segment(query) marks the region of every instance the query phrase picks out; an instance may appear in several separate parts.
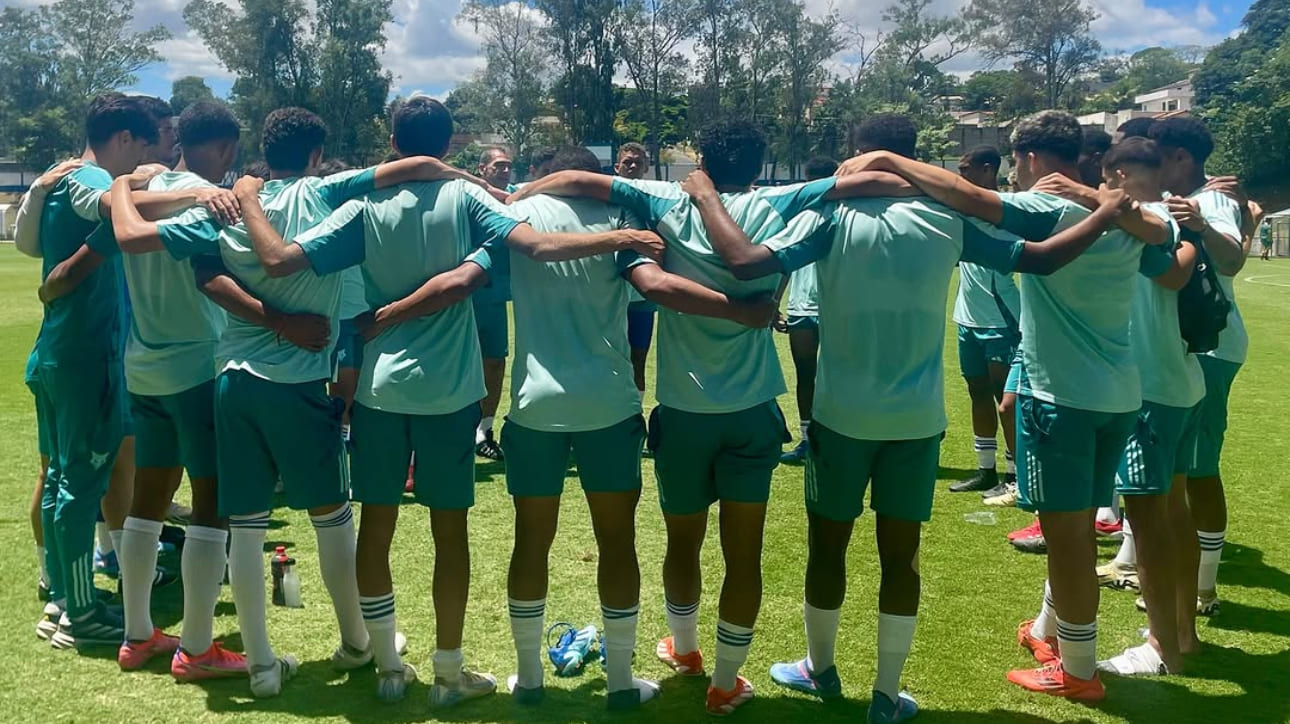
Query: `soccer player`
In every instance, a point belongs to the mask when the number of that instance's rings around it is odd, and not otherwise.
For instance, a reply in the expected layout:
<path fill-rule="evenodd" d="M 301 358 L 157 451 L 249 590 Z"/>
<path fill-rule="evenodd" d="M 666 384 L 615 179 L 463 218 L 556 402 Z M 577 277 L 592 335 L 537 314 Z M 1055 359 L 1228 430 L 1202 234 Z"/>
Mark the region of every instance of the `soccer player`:
<path fill-rule="evenodd" d="M 1080 179 L 1087 187 L 1096 188 L 1103 182 L 1103 166 L 1102 161 L 1105 154 L 1110 148 L 1113 140 L 1111 135 L 1100 129 L 1085 128 L 1082 132 L 1082 140 L 1078 164 L 1080 172 Z"/>
<path fill-rule="evenodd" d="M 403 493 L 407 459 L 417 453 L 417 499 L 429 507 L 435 546 L 434 596 L 437 641 L 430 704 L 439 709 L 494 692 L 495 678 L 463 669 L 462 634 L 470 582 L 470 556 L 466 517 L 474 502 L 474 436 L 484 389 L 470 307 L 455 303 L 486 281 L 492 254 L 471 249 L 508 244 L 555 259 L 577 257 L 656 239 L 652 233 L 631 231 L 577 237 L 540 235 L 520 222 L 478 185 L 457 179 L 378 191 L 344 205 L 324 223 L 286 243 L 259 208 L 251 182 L 237 184 L 254 250 L 270 277 L 308 278 L 315 283 L 336 279 L 344 269 L 361 263 L 368 299 L 375 305 L 356 402 L 353 432 L 354 499 L 363 504 L 359 546 L 361 604 L 380 672 L 378 694 L 384 701 L 402 698 L 415 673 L 399 659 L 395 630 L 395 606 L 388 556 Z M 439 101 L 416 95 L 395 111 L 392 124 L 395 153 L 438 157 L 446 152 L 452 133 L 452 117 Z M 426 277 L 451 270 L 454 274 L 428 282 Z"/>
<path fill-rule="evenodd" d="M 505 455 L 494 438 L 494 423 L 501 396 L 505 375 L 506 359 L 509 353 L 509 324 L 507 303 L 510 299 L 509 283 L 502 268 L 493 275 L 491 283 L 471 296 L 481 349 L 484 378 L 487 394 L 481 405 L 482 415 L 476 431 L 476 455 L 489 460 L 502 461 Z M 517 188 L 511 183 L 513 163 L 506 149 L 499 146 L 489 146 L 482 151 L 477 172 L 479 176 L 495 188 L 511 192 Z"/>
<path fill-rule="evenodd" d="M 790 274 L 788 289 L 787 315 L 784 328 L 789 336 L 790 350 L 796 374 L 795 400 L 798 406 L 800 438 L 798 445 L 781 455 L 781 463 L 804 462 L 809 448 L 808 440 L 814 394 L 819 341 L 818 310 L 818 289 L 814 265 L 809 265 Z M 837 168 L 837 162 L 827 157 L 817 157 L 808 162 L 805 169 L 807 180 L 812 181 L 832 176 Z"/>
<path fill-rule="evenodd" d="M 1110 504 L 1116 471 L 1141 406 L 1141 387 L 1128 332 L 1135 276 L 1142 265 L 1148 268 L 1169 256 L 1160 246 L 1168 241 L 1169 227 L 1165 221 L 1136 206 L 1120 212 L 1116 224 L 1074 262 L 1051 276 L 1021 275 L 1021 362 L 1017 402 L 1019 507 L 1038 512 L 1047 543 L 1049 579 L 1040 616 L 1018 628 L 1019 642 L 1034 653 L 1042 668 L 1009 672 L 1008 679 L 1026 689 L 1074 699 L 1097 700 L 1105 695 L 1096 667 L 1098 585 L 1095 573 L 1094 519 L 1098 506 Z M 904 161 L 888 153 L 866 167 L 898 172 L 940 202 L 1027 238 L 1043 239 L 1089 217 L 1087 208 L 1053 196 L 1033 193 L 1001 195 L 963 183 L 951 172 Z M 1011 138 L 1020 187 L 1028 190 L 1041 178 L 1055 172 L 1079 181 L 1080 126 L 1073 115 L 1046 110 L 1019 121 Z"/>
<path fill-rule="evenodd" d="M 739 277 L 773 274 L 816 262 L 820 288 L 821 355 L 819 384 L 805 489 L 809 544 L 804 615 L 809 646 L 806 660 L 772 666 L 771 677 L 781 685 L 828 699 L 842 695 L 834 657 L 837 629 L 847 584 L 846 552 L 869 482 L 873 483 L 871 506 L 877 514 L 877 543 L 882 569 L 878 632 L 878 674 L 868 718 L 869 722 L 903 722 L 918 713 L 914 699 L 900 690 L 900 674 L 912 643 L 920 589 L 917 558 L 922 523 L 930 518 L 942 432 L 947 427 L 943 403 L 943 346 L 946 298 L 953 268 L 963 257 L 1009 273 L 1015 268 L 1034 274 L 1051 274 L 1087 249 L 1116 218 L 1124 195 L 1108 193 L 1100 211 L 1042 244 L 1029 244 L 921 200 L 855 199 L 803 213 L 781 235 L 755 247 L 724 214 L 711 187 L 697 173 L 686 181 L 716 248 Z M 915 153 L 914 136 L 897 130 L 913 126 L 891 117 L 883 126 L 862 128 L 866 148 L 886 149 L 894 157 L 908 158 Z M 878 195 L 910 193 L 901 179 L 870 173 Z M 875 340 L 883 341 L 880 355 Z"/>
<path fill-rule="evenodd" d="M 150 147 L 146 157 L 147 162 L 159 164 L 173 169 L 180 159 L 180 141 L 177 130 L 177 117 L 170 104 L 159 98 L 148 96 L 138 96 L 139 101 L 158 124 L 158 141 Z"/>
<path fill-rule="evenodd" d="M 635 287 L 629 287 L 628 291 L 630 300 L 627 313 L 627 329 L 634 379 L 637 389 L 643 393 L 646 387 L 646 368 L 649 350 L 652 342 L 657 308 L 654 303 L 640 296 Z M 619 149 L 617 162 L 614 168 L 616 174 L 623 178 L 637 180 L 644 178 L 650 167 L 648 150 L 640 143 L 631 142 L 622 145 Z"/>
<path fill-rule="evenodd" d="M 710 714 L 727 715 L 753 698 L 753 684 L 737 674 L 748 654 L 761 597 L 761 546 L 771 476 L 789 436 L 775 398 L 786 391 L 769 329 L 749 329 L 734 322 L 664 310 L 660 313 L 658 391 L 660 406 L 651 413 L 648 443 L 655 455 L 660 500 L 669 536 L 663 579 L 670 635 L 656 646 L 657 657 L 682 675 L 704 676 L 703 658 L 698 647 L 697 623 L 701 584 L 699 555 L 706 533 L 709 507 L 719 501 L 725 573 L 720 600 L 716 660 L 705 704 Z M 526 186 L 512 198 L 517 200 L 541 193 L 588 197 L 624 206 L 669 244 L 664 269 L 738 298 L 774 292 L 780 284 L 775 277 L 748 282 L 737 280 L 713 250 L 689 196 L 675 183 L 630 180 L 567 170 Z M 749 190 L 761 171 L 767 141 L 761 129 L 745 120 L 713 123 L 699 135 L 701 161 L 738 224 L 761 240 L 783 230 L 785 221 L 833 191 L 835 179 L 825 179 L 808 185 Z"/>
<path fill-rule="evenodd" d="M 97 601 L 93 584 L 92 554 L 95 520 L 123 434 L 125 397 L 120 356 L 122 291 L 119 268 L 109 265 L 95 270 L 73 293 L 46 306 L 34 353 L 38 423 L 45 431 L 50 460 L 42 501 L 42 520 L 52 605 L 63 610 L 51 640 L 57 647 L 119 645 L 124 635 L 123 622 Z M 157 140 L 156 125 L 137 100 L 107 95 L 91 102 L 86 121 L 87 148 L 82 155 L 83 165 L 58 183 L 47 197 L 40 217 L 39 246 L 43 255 L 43 277 L 80 248 L 103 216 L 100 199 L 113 177 L 131 173 L 143 159 L 148 146 Z"/>
<path fill-rule="evenodd" d="M 1019 294 L 1012 276 L 968 261 L 959 264 L 959 285 L 952 318 L 958 329 L 958 354 L 961 373 L 967 385 L 970 399 L 975 451 L 978 459 L 978 471 L 972 478 L 950 485 L 950 492 L 980 491 L 990 501 L 1011 505 L 1015 500 L 1015 431 L 1013 415 L 1001 412 L 1003 389 L 1020 337 L 1018 324 Z M 1001 157 L 995 147 L 981 146 L 971 150 L 960 159 L 958 170 L 963 178 L 984 189 L 996 190 Z M 1005 443 L 1006 470 L 1001 489 L 996 469 L 997 440 L 995 436 L 1001 424 Z"/>
<path fill-rule="evenodd" d="M 1219 282 L 1232 306 L 1225 329 L 1220 333 L 1218 348 L 1199 357 L 1204 372 L 1206 396 L 1201 409 L 1195 456 L 1188 478 L 1188 494 L 1201 548 L 1198 570 L 1198 611 L 1206 616 L 1218 610 L 1216 580 L 1227 528 L 1227 509 L 1220 470 L 1221 457 L 1228 416 L 1228 398 L 1234 380 L 1246 358 L 1248 338 L 1234 292 L 1233 279 L 1245 263 L 1246 255 L 1242 245 L 1242 208 L 1232 198 L 1206 187 L 1205 163 L 1214 149 L 1213 139 L 1204 122 L 1191 116 L 1161 120 L 1150 126 L 1150 137 L 1158 142 L 1163 153 L 1162 184 L 1170 195 L 1166 203 L 1181 228 L 1200 235 L 1201 243 L 1219 275 Z"/>
<path fill-rule="evenodd" d="M 1273 242 L 1271 224 L 1264 224 L 1259 227 L 1259 238 L 1261 250 L 1260 254 L 1260 258 L 1265 261 L 1270 259 Z"/>

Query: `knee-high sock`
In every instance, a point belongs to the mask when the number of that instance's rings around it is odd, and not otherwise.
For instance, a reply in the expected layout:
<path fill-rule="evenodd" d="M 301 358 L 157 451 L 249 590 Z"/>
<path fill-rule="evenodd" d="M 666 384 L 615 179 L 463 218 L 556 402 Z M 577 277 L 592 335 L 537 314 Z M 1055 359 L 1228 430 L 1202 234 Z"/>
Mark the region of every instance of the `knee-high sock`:
<path fill-rule="evenodd" d="M 120 571 L 127 640 L 139 642 L 148 640 L 152 635 L 154 629 L 150 611 L 152 590 L 157 560 L 157 547 L 162 529 L 162 522 L 128 516 L 119 535 L 120 541 L 116 548 Z"/>
<path fill-rule="evenodd" d="M 267 636 L 263 547 L 270 516 L 267 512 L 245 516 L 231 516 L 229 520 L 231 542 L 228 563 L 229 573 L 243 645 L 249 668 L 271 665 L 277 660 Z"/>
<path fill-rule="evenodd" d="M 202 526 L 188 525 L 186 541 L 181 557 L 181 567 L 184 590 L 184 616 L 181 637 L 181 647 L 190 654 L 199 655 L 209 650 L 213 642 L 213 618 L 227 561 L 226 544 L 228 533 L 221 529 Z"/>
<path fill-rule="evenodd" d="M 368 649 L 369 638 L 362 614 L 356 576 L 356 541 L 351 506 L 345 505 L 331 513 L 320 516 L 311 516 L 318 543 L 320 571 L 334 607 L 343 642 L 359 650 Z"/>

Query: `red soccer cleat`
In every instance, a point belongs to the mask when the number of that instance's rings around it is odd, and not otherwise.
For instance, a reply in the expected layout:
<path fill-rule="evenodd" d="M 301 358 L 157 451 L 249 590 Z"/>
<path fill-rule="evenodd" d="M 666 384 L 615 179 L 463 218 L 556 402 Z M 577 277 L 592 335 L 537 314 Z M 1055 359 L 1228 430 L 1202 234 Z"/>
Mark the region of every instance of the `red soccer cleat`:
<path fill-rule="evenodd" d="M 683 654 L 677 654 L 674 649 L 674 639 L 669 636 L 659 641 L 656 647 L 656 655 L 659 660 L 682 676 L 696 677 L 705 675 L 701 651 L 695 651 Z"/>
<path fill-rule="evenodd" d="M 157 655 L 171 655 L 179 648 L 179 639 L 168 635 L 159 629 L 154 629 L 150 638 L 146 641 L 140 642 L 126 641 L 119 647 L 117 659 L 119 667 L 124 671 L 138 670 L 147 664 L 150 659 Z"/>
<path fill-rule="evenodd" d="M 1026 620 L 1019 625 L 1017 633 L 1018 642 L 1021 647 L 1028 650 L 1040 664 L 1046 664 L 1059 659 L 1059 650 L 1057 638 L 1050 637 L 1041 640 L 1030 633 L 1035 620 Z"/>
<path fill-rule="evenodd" d="M 1014 541 L 1020 539 L 1037 537 L 1042 535 L 1039 518 L 1037 516 L 1031 524 L 1021 529 L 1011 532 L 1007 535 L 1008 541 Z"/>
<path fill-rule="evenodd" d="M 753 686 L 748 680 L 741 676 L 736 679 L 735 688 L 729 692 L 713 686 L 708 686 L 706 698 L 706 708 L 709 714 L 716 716 L 727 716 L 752 699 L 754 695 Z"/>
<path fill-rule="evenodd" d="M 1081 679 L 1065 671 L 1059 659 L 1037 669 L 1010 671 L 1007 676 L 1008 680 L 1027 690 L 1079 701 L 1099 701 L 1105 697 L 1105 689 L 1096 672 L 1091 679 Z"/>
<path fill-rule="evenodd" d="M 1109 538 L 1115 540 L 1119 540 L 1123 538 L 1123 522 L 1118 520 L 1113 523 L 1108 523 L 1098 520 L 1095 523 L 1095 531 L 1098 536 Z"/>
<path fill-rule="evenodd" d="M 171 674 L 178 682 L 191 682 L 208 679 L 247 676 L 247 662 L 243 655 L 225 650 L 217 641 L 205 653 L 195 656 L 180 650 L 176 651 L 171 663 Z"/>

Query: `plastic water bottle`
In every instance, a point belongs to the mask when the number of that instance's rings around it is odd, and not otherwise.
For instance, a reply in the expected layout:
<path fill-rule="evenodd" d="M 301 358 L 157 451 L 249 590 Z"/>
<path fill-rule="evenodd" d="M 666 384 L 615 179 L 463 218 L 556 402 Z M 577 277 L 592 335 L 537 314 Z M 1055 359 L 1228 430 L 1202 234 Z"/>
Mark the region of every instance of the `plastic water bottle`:
<path fill-rule="evenodd" d="M 995 513 L 987 511 L 982 512 L 975 512 L 964 514 L 964 520 L 969 523 L 979 525 L 991 526 L 996 525 L 997 521 Z"/>
<path fill-rule="evenodd" d="M 282 584 L 285 606 L 293 608 L 299 608 L 303 607 L 300 577 L 295 568 L 295 559 L 288 558 L 284 566 Z"/>
<path fill-rule="evenodd" d="M 272 605 L 282 606 L 286 605 L 284 590 L 284 574 L 289 561 L 293 563 L 295 562 L 286 555 L 285 546 L 277 546 L 271 559 L 272 595 Z"/>

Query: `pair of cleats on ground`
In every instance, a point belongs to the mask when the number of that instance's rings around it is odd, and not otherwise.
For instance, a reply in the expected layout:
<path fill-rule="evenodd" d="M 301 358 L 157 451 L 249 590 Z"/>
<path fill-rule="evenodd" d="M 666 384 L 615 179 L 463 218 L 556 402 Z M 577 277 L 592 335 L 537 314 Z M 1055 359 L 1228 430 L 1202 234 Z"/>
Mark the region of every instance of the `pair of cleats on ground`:
<path fill-rule="evenodd" d="M 842 687 L 835 665 L 819 672 L 813 672 L 805 659 L 797 662 L 774 664 L 770 670 L 771 679 L 778 685 L 827 700 L 842 697 Z M 867 718 L 869 724 L 892 724 L 909 720 L 917 714 L 918 708 L 914 699 L 902 690 L 894 700 L 884 693 L 874 689 Z M 728 692 L 710 684 L 707 694 L 707 709 L 710 714 L 720 716 L 728 715 L 754 697 L 754 688 L 748 680 L 741 676 L 736 678 L 736 687 Z M 682 676 L 697 677 L 705 675 L 701 653 L 697 651 L 681 654 L 675 652 L 673 639 L 669 636 L 658 643 L 656 650 L 658 659 Z"/>

